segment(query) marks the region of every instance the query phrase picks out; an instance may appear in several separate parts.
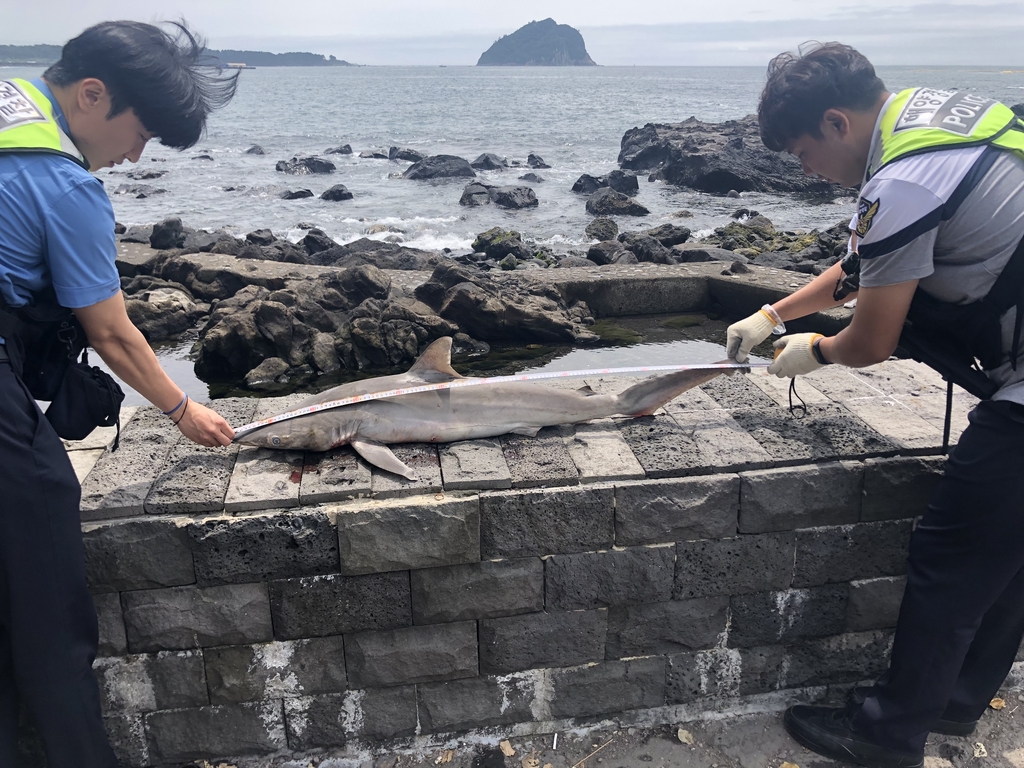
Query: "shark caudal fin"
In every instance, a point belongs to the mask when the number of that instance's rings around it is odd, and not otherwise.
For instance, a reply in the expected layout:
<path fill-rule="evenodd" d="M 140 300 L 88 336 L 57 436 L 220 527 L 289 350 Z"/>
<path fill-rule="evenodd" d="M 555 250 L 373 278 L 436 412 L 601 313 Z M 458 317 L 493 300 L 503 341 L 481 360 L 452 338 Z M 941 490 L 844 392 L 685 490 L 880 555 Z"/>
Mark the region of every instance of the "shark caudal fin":
<path fill-rule="evenodd" d="M 452 337 L 445 336 L 438 339 L 431 343 L 417 359 L 408 372 L 426 378 L 436 378 L 439 373 L 448 378 L 464 378 L 451 367 L 451 351 L 453 341 Z"/>
<path fill-rule="evenodd" d="M 697 368 L 660 376 L 643 381 L 618 394 L 618 413 L 636 417 L 650 415 L 660 407 L 686 391 L 709 381 L 726 371 L 722 369 L 705 369 Z M 732 363 L 735 361 L 727 360 L 723 363 Z"/>

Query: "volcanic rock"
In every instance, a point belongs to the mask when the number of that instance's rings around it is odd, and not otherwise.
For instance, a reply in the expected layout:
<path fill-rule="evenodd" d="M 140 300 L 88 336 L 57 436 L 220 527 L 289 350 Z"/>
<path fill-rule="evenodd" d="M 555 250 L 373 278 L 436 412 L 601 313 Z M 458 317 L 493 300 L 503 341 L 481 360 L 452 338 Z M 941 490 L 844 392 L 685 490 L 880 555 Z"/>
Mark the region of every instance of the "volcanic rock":
<path fill-rule="evenodd" d="M 402 175 L 405 179 L 424 180 L 454 177 L 475 177 L 476 173 L 465 158 L 448 155 L 438 155 L 425 158 L 409 167 Z"/>
<path fill-rule="evenodd" d="M 648 124 L 641 128 L 630 129 L 623 136 L 618 161 L 623 169 L 651 172 L 651 178 L 713 194 L 726 195 L 729 191 L 794 192 L 826 197 L 848 194 L 837 185 L 803 175 L 800 165 L 796 160 L 767 149 L 760 138 L 756 117 L 752 115 L 739 120 L 731 120 L 719 124 L 702 122 L 692 117 L 679 124 Z"/>
<path fill-rule="evenodd" d="M 346 201 L 354 198 L 354 196 L 344 184 L 338 184 L 331 187 L 321 194 L 320 199 L 333 202 L 338 201 Z"/>
<path fill-rule="evenodd" d="M 294 157 L 289 161 L 277 161 L 275 168 L 277 171 L 295 175 L 318 174 L 326 174 L 333 173 L 336 169 L 335 164 L 331 162 L 318 157 Z"/>
<path fill-rule="evenodd" d="M 631 215 L 646 215 L 651 212 L 645 207 L 634 201 L 629 197 L 608 187 L 597 190 L 587 201 L 586 206 L 587 212 L 594 216 Z"/>

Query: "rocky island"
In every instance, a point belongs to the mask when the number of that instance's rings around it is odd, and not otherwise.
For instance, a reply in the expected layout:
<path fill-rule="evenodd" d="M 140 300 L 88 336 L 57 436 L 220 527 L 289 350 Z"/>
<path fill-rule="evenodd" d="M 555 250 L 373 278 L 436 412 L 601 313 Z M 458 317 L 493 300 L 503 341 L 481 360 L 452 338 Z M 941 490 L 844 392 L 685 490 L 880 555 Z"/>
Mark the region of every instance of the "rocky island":
<path fill-rule="evenodd" d="M 552 18 L 541 21 L 533 21 L 510 34 L 502 37 L 480 56 L 477 66 L 597 66 L 588 53 L 582 36 L 579 31 L 569 25 L 557 24 Z"/>

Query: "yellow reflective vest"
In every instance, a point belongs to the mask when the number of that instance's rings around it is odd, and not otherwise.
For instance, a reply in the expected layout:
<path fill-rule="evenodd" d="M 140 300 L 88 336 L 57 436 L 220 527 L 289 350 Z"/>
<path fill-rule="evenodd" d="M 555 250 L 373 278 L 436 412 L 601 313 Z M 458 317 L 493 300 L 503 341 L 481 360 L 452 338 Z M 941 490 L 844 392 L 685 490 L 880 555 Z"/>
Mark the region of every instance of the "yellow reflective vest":
<path fill-rule="evenodd" d="M 0 82 L 0 153 L 45 153 L 61 155 L 88 169 L 88 164 L 71 139 L 60 127 L 56 119 L 53 106 L 48 98 L 27 80 L 15 79 Z"/>
<path fill-rule="evenodd" d="M 1000 148 L 1016 152 L 1024 158 L 1024 123 L 1009 107 L 995 100 L 973 95 L 965 91 L 951 91 L 928 88 L 902 90 L 890 104 L 883 115 L 880 127 L 881 132 L 882 152 L 869 169 L 865 179 L 870 179 L 882 168 L 902 158 L 932 151 L 990 144 Z"/>

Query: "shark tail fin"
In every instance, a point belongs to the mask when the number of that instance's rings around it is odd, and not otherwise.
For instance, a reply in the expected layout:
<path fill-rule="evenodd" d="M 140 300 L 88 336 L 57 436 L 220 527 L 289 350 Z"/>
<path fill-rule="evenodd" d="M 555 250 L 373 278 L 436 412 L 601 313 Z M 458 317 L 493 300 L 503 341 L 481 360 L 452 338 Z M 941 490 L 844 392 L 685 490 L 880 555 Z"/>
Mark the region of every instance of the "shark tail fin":
<path fill-rule="evenodd" d="M 440 373 L 452 378 L 464 378 L 451 367 L 451 359 L 452 337 L 446 336 L 436 340 L 429 345 L 410 368 L 409 373 L 425 375 Z"/>
<path fill-rule="evenodd" d="M 722 369 L 701 369 L 697 368 L 668 374 L 645 380 L 625 390 L 618 395 L 619 413 L 635 417 L 650 415 L 660 407 L 684 392 L 692 388 L 708 382 L 724 372 Z"/>

